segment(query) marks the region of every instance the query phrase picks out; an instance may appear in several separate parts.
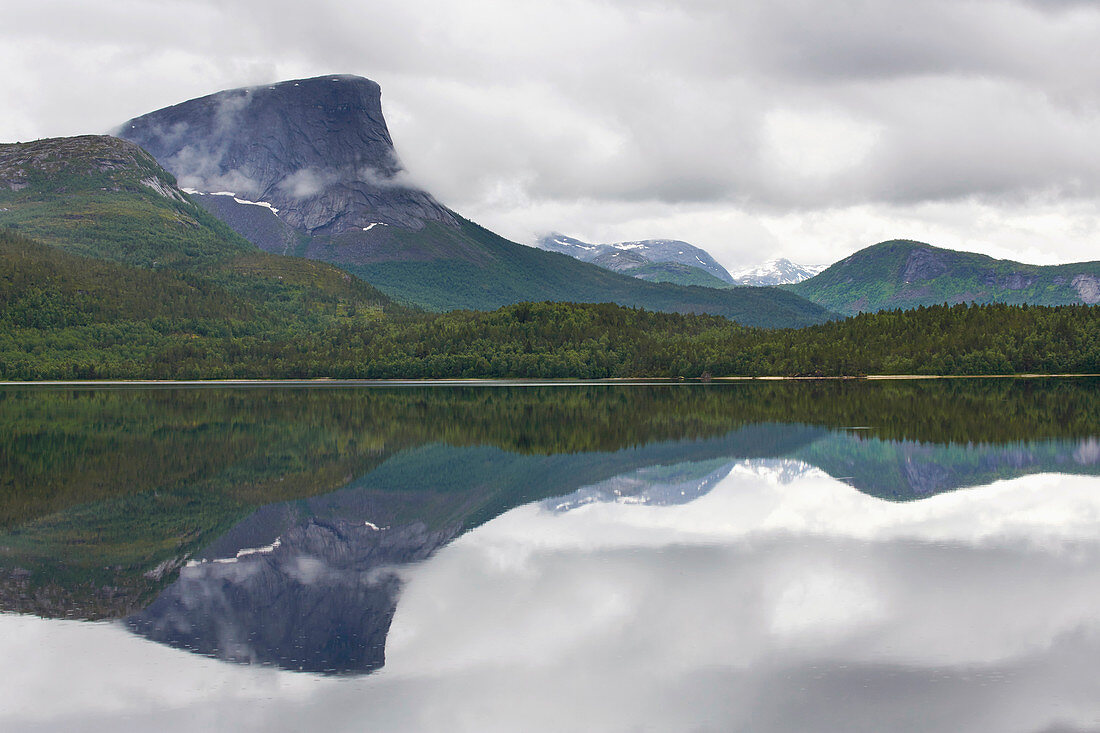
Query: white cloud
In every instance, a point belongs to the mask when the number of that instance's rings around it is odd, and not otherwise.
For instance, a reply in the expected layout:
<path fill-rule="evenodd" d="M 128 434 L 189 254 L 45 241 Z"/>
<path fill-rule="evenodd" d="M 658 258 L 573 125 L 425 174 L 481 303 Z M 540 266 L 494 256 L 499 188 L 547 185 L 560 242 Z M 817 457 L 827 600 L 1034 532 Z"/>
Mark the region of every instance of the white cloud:
<path fill-rule="evenodd" d="M 385 0 L 367 5 L 324 1 L 312 3 L 119 2 L 105 5 L 63 0 L 9 0 L 0 32 L 0 138 L 10 140 L 108 130 L 126 118 L 221 89 L 335 72 L 362 74 L 381 83 L 394 141 L 410 175 L 459 211 L 524 242 L 545 228 L 573 233 L 622 231 L 622 238 L 674 236 L 704 246 L 729 267 L 757 261 L 759 251 L 805 261 L 833 259 L 885 237 L 920 237 L 948 247 L 966 243 L 1022 259 L 1059 260 L 1092 259 L 1096 250 L 1094 202 L 1100 191 L 1100 65 L 1100 9 L 1095 3 L 1027 0 L 774 2 L 764 3 L 688 0 L 682 3 L 570 0 L 562 3 L 417 0 Z"/>
<path fill-rule="evenodd" d="M 1091 729 L 1100 712 L 1100 623 L 1096 589 L 1100 580 L 1100 502 L 1093 477 L 1036 475 L 911 502 L 891 503 L 869 497 L 813 469 L 780 486 L 748 463 L 739 466 L 709 494 L 683 505 L 592 504 L 559 514 L 532 504 L 512 510 L 459 539 L 422 564 L 410 568 L 387 644 L 387 667 L 368 678 L 328 678 L 229 664 L 152 643 L 117 626 L 0 615 L 0 718 L 0 724 L 18 730 L 216 730 L 557 731 L 583 724 L 589 731 L 690 730 L 1010 731 Z"/>
<path fill-rule="evenodd" d="M 785 177 L 826 179 L 842 174 L 861 165 L 882 135 L 882 126 L 832 111 L 814 111 L 806 112 L 780 108 L 768 112 L 764 117 L 763 154 L 772 164 L 777 173 Z"/>

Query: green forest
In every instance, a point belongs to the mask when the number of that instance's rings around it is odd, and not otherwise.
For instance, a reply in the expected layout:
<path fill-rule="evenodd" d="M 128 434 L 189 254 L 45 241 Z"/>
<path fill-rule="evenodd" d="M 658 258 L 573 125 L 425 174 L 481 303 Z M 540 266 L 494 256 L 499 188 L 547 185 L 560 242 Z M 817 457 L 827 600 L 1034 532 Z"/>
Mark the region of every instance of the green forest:
<path fill-rule="evenodd" d="M 944 305 L 866 314 L 798 329 L 749 328 L 720 316 L 656 312 L 611 304 L 521 303 L 490 311 L 452 311 L 438 315 L 398 304 L 363 282 L 327 264 L 257 252 L 237 252 L 209 267 L 154 269 L 78 255 L 0 228 L 0 380 L 303 378 L 713 378 L 729 376 L 857 376 L 873 374 L 964 375 L 1031 373 L 1100 373 L 1100 306 Z"/>
<path fill-rule="evenodd" d="M 460 310 L 437 315 L 397 305 L 354 278 L 344 281 L 331 266 L 290 258 L 244 254 L 210 272 L 147 269 L 76 255 L 0 230 L 0 377 L 5 380 L 299 378 L 705 378 L 729 376 L 856 376 L 872 374 L 927 374 L 1100 373 L 1100 308 L 1093 306 L 946 305 L 868 314 L 799 329 L 750 329 L 718 316 L 653 312 L 610 304 L 522 303 L 489 312 Z"/>
<path fill-rule="evenodd" d="M 1059 471 L 1095 471 L 1097 466 L 1064 457 L 1100 431 L 1100 413 L 1095 408 L 1098 379 L 1011 379 L 1007 380 L 780 381 L 634 386 L 582 383 L 573 386 L 293 388 L 255 386 L 234 388 L 9 386 L 0 388 L 0 555 L 0 609 L 88 618 L 117 617 L 143 607 L 175 576 L 155 569 L 172 569 L 264 504 L 307 499 L 347 488 L 370 492 L 374 522 L 426 521 L 432 527 L 473 526 L 518 504 L 560 494 L 648 464 L 717 458 L 790 456 L 858 480 L 857 487 L 894 499 L 913 499 L 904 474 L 914 445 L 950 476 L 1011 477 L 1061 460 Z M 910 441 L 902 451 L 893 441 Z"/>

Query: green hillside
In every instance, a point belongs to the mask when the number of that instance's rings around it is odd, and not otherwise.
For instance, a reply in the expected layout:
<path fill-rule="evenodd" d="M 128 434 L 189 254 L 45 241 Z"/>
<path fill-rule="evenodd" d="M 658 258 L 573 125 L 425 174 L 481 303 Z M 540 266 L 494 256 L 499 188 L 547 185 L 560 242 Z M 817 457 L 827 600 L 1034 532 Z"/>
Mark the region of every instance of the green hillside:
<path fill-rule="evenodd" d="M 898 308 L 905 309 L 947 303 L 999 303 L 1041 305 L 1100 304 L 1100 261 L 1050 266 L 1040 266 L 995 259 L 981 254 L 953 251 L 910 240 L 892 240 L 868 247 L 836 263 L 813 278 L 784 288 L 845 315 Z"/>
<path fill-rule="evenodd" d="M 690 285 L 713 288 L 727 289 L 732 287 L 729 283 L 725 282 L 701 268 L 674 262 L 654 262 L 630 269 L 627 273 L 636 278 L 653 282 L 664 282 L 682 285 Z"/>
<path fill-rule="evenodd" d="M 463 219 L 458 228 L 433 223 L 417 231 L 390 228 L 384 241 L 400 258 L 370 262 L 344 261 L 343 253 L 353 250 L 346 238 L 360 233 L 349 233 L 333 238 L 304 239 L 287 253 L 308 255 L 314 262 L 262 252 L 175 186 L 175 179 L 135 144 L 107 136 L 82 136 L 0 146 L 0 226 L 73 253 L 149 268 L 177 270 L 200 274 L 233 291 L 242 289 L 255 294 L 261 277 L 265 286 L 280 290 L 287 281 L 309 280 L 311 287 L 336 290 L 340 296 L 383 302 L 389 299 L 325 262 L 331 261 L 396 298 L 440 311 L 456 308 L 490 309 L 520 301 L 555 300 L 611 302 L 654 310 L 719 314 L 748 325 L 768 327 L 795 327 L 827 321 L 833 313 L 794 294 L 774 289 L 724 290 L 646 283 L 562 256 L 515 244 Z"/>
<path fill-rule="evenodd" d="M 191 273 L 153 271 L 76 256 L 8 234 L 0 237 L 0 379 L 276 378 L 537 377 L 691 377 L 735 375 L 851 375 L 883 373 L 968 374 L 1036 372 L 1055 373 L 1100 373 L 1100 307 L 941 306 L 867 315 L 800 329 L 748 329 L 719 316 L 651 312 L 609 304 L 522 303 L 490 312 L 465 311 L 431 314 L 385 307 L 301 285 L 268 286 L 266 278 L 241 275 L 232 289 Z M 241 283 L 256 282 L 253 292 Z"/>
<path fill-rule="evenodd" d="M 532 301 L 607 302 L 665 312 L 704 313 L 724 316 L 745 325 L 773 328 L 799 327 L 823 322 L 835 317 L 832 312 L 794 294 L 775 288 L 742 288 L 720 289 L 644 281 L 595 266 L 565 255 L 519 245 L 463 219 L 458 228 L 431 223 L 417 231 L 394 229 L 388 233 L 396 250 L 418 253 L 416 259 L 384 260 L 360 263 L 339 261 L 340 266 L 374 284 L 389 295 L 437 310 L 464 309 L 489 310 L 516 303 Z M 338 251 L 341 246 L 339 236 L 329 245 Z"/>
<path fill-rule="evenodd" d="M 315 317 L 320 311 L 377 311 L 392 304 L 387 296 L 330 264 L 274 255 L 259 250 L 180 191 L 172 177 L 136 145 L 110 136 L 83 136 L 0 145 L 0 263 L 9 300 L 19 292 L 29 308 L 35 298 L 62 297 L 67 310 L 95 320 L 159 315 L 183 317 L 191 311 L 174 309 L 181 297 L 193 305 L 201 298 L 204 317 L 252 318 L 259 310 Z M 159 296 L 162 287 L 169 300 Z"/>
<path fill-rule="evenodd" d="M 74 253 L 147 267 L 193 268 L 223 261 L 232 255 L 255 251 L 254 247 L 176 188 L 175 180 L 138 146 L 110 136 L 88 136 L 48 139 L 28 143 L 0 144 L 0 225 Z"/>

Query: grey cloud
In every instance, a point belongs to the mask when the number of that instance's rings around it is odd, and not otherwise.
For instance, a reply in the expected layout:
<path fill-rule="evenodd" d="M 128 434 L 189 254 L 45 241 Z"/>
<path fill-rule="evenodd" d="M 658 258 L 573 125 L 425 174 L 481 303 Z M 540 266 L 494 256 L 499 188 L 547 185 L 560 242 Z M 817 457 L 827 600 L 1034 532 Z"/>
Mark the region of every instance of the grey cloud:
<path fill-rule="evenodd" d="M 768 3 L 691 0 L 675 4 L 634 1 L 490 4 L 384 0 L 368 6 L 340 3 L 190 3 L 185 27 L 172 20 L 178 7 L 137 2 L 92 12 L 84 3 L 15 1 L 0 32 L 6 73 L 0 91 L 0 122 L 20 137 L 97 131 L 135 114 L 224 88 L 339 71 L 367 76 L 381 82 L 391 131 L 411 178 L 460 211 L 492 212 L 485 225 L 503 225 L 537 206 L 597 205 L 626 208 L 639 223 L 658 205 L 712 205 L 751 215 L 812 217 L 843 207 L 919 206 L 938 201 L 993 203 L 1010 212 L 1040 196 L 1082 202 L 1100 194 L 1100 151 L 1093 143 L 1100 131 L 1100 10 L 1095 3 L 1051 0 L 938 0 L 916 3 L 899 0 L 778 0 Z M 821 134 L 813 120 L 833 118 L 880 130 L 875 143 L 835 170 L 806 176 L 790 163 L 851 142 Z M 786 150 L 770 150 L 768 132 L 777 113 L 808 120 Z M 1087 254 L 1088 239 L 1064 245 Z M 558 222 L 556 229 L 583 228 L 584 222 Z"/>
<path fill-rule="evenodd" d="M 173 654 L 108 626 L 0 615 L 0 652 L 23 661 L 0 692 L 4 722 L 19 729 L 176 730 L 216 727 L 229 730 L 552 731 L 573 729 L 580 720 L 591 730 L 831 730 L 921 733 L 956 730 L 1020 733 L 1093 729 L 1100 711 L 1100 549 L 1095 481 L 1087 477 L 1044 475 L 951 493 L 915 503 L 883 503 L 813 471 L 781 487 L 753 473 L 747 463 L 707 495 L 687 504 L 661 507 L 603 503 L 558 515 L 529 505 L 504 514 L 400 573 L 406 582 L 386 645 L 386 668 L 371 677 L 331 679 L 219 664 L 194 654 Z M 275 552 L 188 568 L 189 578 L 233 572 L 234 563 L 274 565 L 299 559 L 285 542 Z M 308 565 L 309 582 L 324 582 L 328 561 Z M 236 645 L 245 638 L 227 633 L 220 643 Z M 104 649 L 119 664 L 103 665 Z"/>
<path fill-rule="evenodd" d="M 210 669 L 225 680 L 211 691 L 174 696 L 166 693 L 210 661 L 182 654 L 151 668 L 145 659 L 157 650 L 116 641 L 117 652 L 151 676 L 131 689 L 119 710 L 67 703 L 38 712 L 54 730 L 80 719 L 82 729 L 143 730 L 155 721 L 158 730 L 192 730 L 197 716 L 208 715 L 224 729 L 275 731 L 300 729 L 418 731 L 551 731 L 569 729 L 579 720 L 593 730 L 823 730 L 925 732 L 952 730 L 1029 733 L 1047 729 L 1087 730 L 1100 712 L 1097 670 L 1099 620 L 1096 615 L 1097 547 L 1094 541 L 1060 551 L 1025 541 L 992 542 L 888 540 L 869 541 L 776 532 L 741 540 L 692 544 L 664 543 L 597 548 L 540 548 L 537 541 L 520 552 L 474 538 L 445 549 L 433 560 L 409 573 L 410 584 L 395 619 L 386 672 L 367 678 L 326 681 L 301 677 L 281 682 L 285 691 L 258 701 L 256 669 Z M 93 647 L 97 625 L 86 625 L 61 648 L 44 648 L 28 665 L 56 663 Z M 521 533 L 530 514 L 499 519 Z M 92 675 L 73 677 L 76 685 L 95 689 L 100 680 Z M 35 701 L 24 697 L 14 712 Z"/>
<path fill-rule="evenodd" d="M 285 178 L 277 184 L 277 188 L 286 194 L 295 198 L 305 198 L 314 196 L 322 192 L 336 177 L 324 174 L 324 172 L 308 168 L 298 170 Z"/>

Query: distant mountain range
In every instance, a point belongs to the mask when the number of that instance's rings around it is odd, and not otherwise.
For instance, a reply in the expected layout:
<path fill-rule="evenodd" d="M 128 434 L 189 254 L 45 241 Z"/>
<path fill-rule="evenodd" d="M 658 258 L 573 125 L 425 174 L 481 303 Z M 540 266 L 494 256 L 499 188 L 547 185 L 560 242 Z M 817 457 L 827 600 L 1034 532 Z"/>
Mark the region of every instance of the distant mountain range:
<path fill-rule="evenodd" d="M 332 262 L 395 298 L 434 310 L 491 309 L 522 301 L 610 302 L 653 310 L 723 315 L 751 326 L 801 326 L 826 321 L 835 315 L 793 293 L 772 289 L 734 291 L 645 281 L 512 242 L 468 221 L 407 181 L 381 111 L 381 90 L 375 82 L 355 76 L 325 76 L 220 92 L 143 115 L 121 125 L 116 134 L 140 145 L 174 176 L 196 201 L 262 250 Z"/>
<path fill-rule="evenodd" d="M 846 315 L 889 309 L 906 309 L 946 303 L 995 302 L 1038 305 L 1100 304 L 1100 261 L 1047 266 L 1029 265 L 973 253 L 949 250 L 910 240 L 893 240 L 867 247 L 832 265 L 813 278 L 785 287 L 821 305 Z"/>
<path fill-rule="evenodd" d="M 1043 305 L 1100 304 L 1100 261 L 1047 266 L 1030 265 L 978 254 L 945 249 L 912 240 L 893 240 L 869 246 L 832 265 L 803 266 L 782 257 L 729 273 L 704 250 L 677 240 L 649 240 L 595 245 L 556 232 L 540 239 L 537 246 L 642 279 L 729 288 L 741 286 L 770 287 L 779 286 L 843 316 L 889 309 L 974 302 Z"/>
<path fill-rule="evenodd" d="M 737 284 L 745 286 L 774 286 L 798 283 L 813 277 L 826 269 L 827 265 L 809 266 L 799 265 L 785 258 L 777 258 L 756 266 L 743 268 L 732 273 L 732 277 Z"/>
<path fill-rule="evenodd" d="M 683 241 L 658 239 L 600 244 L 590 243 L 555 232 L 541 237 L 536 244 L 539 248 L 560 253 L 644 280 L 724 288 L 743 286 L 756 287 L 770 287 L 801 282 L 824 270 L 825 266 L 802 266 L 783 258 L 770 260 L 761 265 L 741 269 L 731 274 L 705 250 Z"/>
<path fill-rule="evenodd" d="M 997 302 L 1051 305 L 1100 302 L 1100 261 L 1040 267 L 898 239 L 866 248 L 819 272 L 781 259 L 731 274 L 704 250 L 676 239 L 592 244 L 557 233 L 543 238 L 536 249 L 509 241 L 469 221 L 407 181 L 382 116 L 379 85 L 356 76 L 327 76 L 212 94 L 130 120 L 117 131 L 124 138 L 85 136 L 0 145 L 0 227 L 75 255 L 113 261 L 120 266 L 175 272 L 171 284 L 120 270 L 102 270 L 111 282 L 141 281 L 151 290 L 207 280 L 187 296 L 202 313 L 319 312 L 326 297 L 345 303 L 331 312 L 341 315 L 409 303 L 434 310 L 489 309 L 524 301 L 610 302 L 655 311 L 719 314 L 749 326 L 801 327 L 860 312 L 946 303 Z M 39 269 L 61 268 L 75 291 L 88 298 L 79 261 L 54 257 L 20 241 L 11 246 L 33 255 Z M 123 302 L 106 289 L 102 301 Z M 8 265 L 23 261 L 11 253 Z"/>
<path fill-rule="evenodd" d="M 712 287 L 724 287 L 734 284 L 734 279 L 707 251 L 682 241 L 658 239 L 613 243 L 593 244 L 555 232 L 538 239 L 536 246 L 542 249 L 565 254 L 585 262 L 589 262 L 610 270 L 627 274 L 640 279 Z"/>

